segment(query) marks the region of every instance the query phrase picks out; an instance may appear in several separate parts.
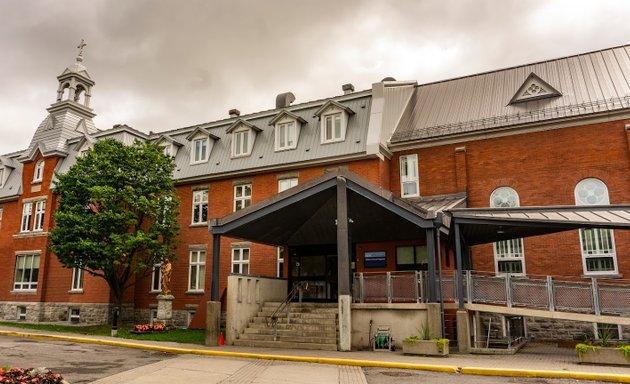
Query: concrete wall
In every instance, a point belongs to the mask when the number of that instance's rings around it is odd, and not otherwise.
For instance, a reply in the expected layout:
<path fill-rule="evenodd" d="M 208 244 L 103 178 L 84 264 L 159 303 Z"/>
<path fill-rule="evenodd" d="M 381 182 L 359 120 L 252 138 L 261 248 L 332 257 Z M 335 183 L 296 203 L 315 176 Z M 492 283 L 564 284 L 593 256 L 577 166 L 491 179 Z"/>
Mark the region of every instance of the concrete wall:
<path fill-rule="evenodd" d="M 227 298 L 226 305 L 227 309 L 226 326 L 226 344 L 231 345 L 236 338 L 244 331 L 251 317 L 255 316 L 265 302 L 273 301 L 277 302 L 285 299 L 287 295 L 287 280 L 283 279 L 242 275 L 229 275 L 227 286 Z"/>
<path fill-rule="evenodd" d="M 371 348 L 370 341 L 379 326 L 386 326 L 390 327 L 394 343 L 398 348 L 402 348 L 402 340 L 409 336 L 420 335 L 422 327 L 429 326 L 432 337 L 438 337 L 440 329 L 439 308 L 437 312 L 430 308 L 433 304 L 358 304 L 356 303 L 351 305 L 352 313 L 352 349 L 364 349 Z M 372 321 L 371 334 L 370 333 L 370 321 Z M 437 319 L 434 317 L 437 313 Z"/>

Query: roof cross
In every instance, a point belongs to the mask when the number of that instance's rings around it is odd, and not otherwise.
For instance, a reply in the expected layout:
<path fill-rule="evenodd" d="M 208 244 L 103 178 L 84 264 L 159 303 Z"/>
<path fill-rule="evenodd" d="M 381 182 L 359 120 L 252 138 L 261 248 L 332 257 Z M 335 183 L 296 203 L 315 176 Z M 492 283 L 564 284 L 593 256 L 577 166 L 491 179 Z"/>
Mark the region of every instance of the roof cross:
<path fill-rule="evenodd" d="M 77 47 L 79 50 L 77 57 L 77 61 L 82 61 L 82 56 L 84 47 L 87 45 L 84 40 L 85 39 L 81 39 L 81 41 L 79 45 Z"/>

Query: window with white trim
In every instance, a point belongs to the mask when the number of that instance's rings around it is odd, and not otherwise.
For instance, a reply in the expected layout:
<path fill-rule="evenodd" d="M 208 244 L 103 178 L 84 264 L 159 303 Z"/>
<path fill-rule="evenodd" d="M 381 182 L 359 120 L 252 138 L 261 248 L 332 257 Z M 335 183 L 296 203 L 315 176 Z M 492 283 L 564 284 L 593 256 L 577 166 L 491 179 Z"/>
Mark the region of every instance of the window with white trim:
<path fill-rule="evenodd" d="M 232 153 L 233 157 L 245 156 L 250 154 L 251 149 L 249 144 L 250 140 L 250 129 L 246 128 L 248 129 L 243 129 L 237 130 L 233 132 L 232 149 Z"/>
<path fill-rule="evenodd" d="M 187 328 L 189 327 L 196 313 L 196 310 L 192 309 L 191 309 L 187 311 Z"/>
<path fill-rule="evenodd" d="M 149 323 L 152 325 L 157 323 L 157 316 L 158 310 L 156 309 L 151 309 L 150 312 L 150 318 Z"/>
<path fill-rule="evenodd" d="M 204 291 L 205 274 L 206 254 L 206 250 L 190 250 L 189 275 L 189 280 L 188 291 Z"/>
<path fill-rule="evenodd" d="M 287 178 L 279 179 L 278 182 L 278 192 L 282 192 L 298 185 L 298 179 L 297 177 L 293 177 L 291 178 Z"/>
<path fill-rule="evenodd" d="M 523 238 L 518 238 L 494 242 L 493 245 L 495 265 L 495 270 L 497 274 L 525 275 L 524 251 Z M 504 186 L 495 189 L 490 196 L 490 207 L 495 208 L 508 208 L 519 207 L 520 203 L 518 194 L 513 188 Z"/>
<path fill-rule="evenodd" d="M 208 150 L 209 144 L 209 140 L 206 136 L 201 138 L 197 138 L 192 141 L 192 153 L 191 164 L 203 163 L 208 161 L 208 157 L 209 153 Z"/>
<path fill-rule="evenodd" d="M 251 205 L 252 191 L 252 184 L 243 184 L 234 186 L 234 211 L 239 211 L 237 210 L 243 209 Z"/>
<path fill-rule="evenodd" d="M 33 204 L 32 202 L 28 202 L 23 204 L 23 208 L 21 226 L 21 232 L 26 232 L 30 231 L 31 227 L 31 223 L 32 213 Z"/>
<path fill-rule="evenodd" d="M 37 290 L 40 259 L 40 254 L 17 254 L 16 259 L 15 276 L 13 289 L 17 291 L 32 291 Z"/>
<path fill-rule="evenodd" d="M 284 247 L 277 247 L 277 277 L 281 278 L 283 277 L 284 267 Z"/>
<path fill-rule="evenodd" d="M 0 188 L 2 188 L 4 184 L 4 168 L 0 168 Z"/>
<path fill-rule="evenodd" d="M 297 129 L 295 121 L 291 121 L 287 122 L 281 123 L 276 124 L 275 134 L 276 142 L 276 150 L 280 150 L 291 149 L 295 148 L 297 143 Z"/>
<path fill-rule="evenodd" d="M 69 311 L 69 321 L 73 323 L 79 323 L 80 321 L 80 309 L 78 308 L 70 308 Z"/>
<path fill-rule="evenodd" d="M 3 208 L 3 207 L 0 206 L 0 231 L 2 227 Z"/>
<path fill-rule="evenodd" d="M 232 273 L 239 274 L 249 274 L 250 252 L 250 248 L 232 248 Z"/>
<path fill-rule="evenodd" d="M 584 273 L 588 275 L 607 274 L 617 274 L 617 267 L 616 252 L 613 232 L 611 229 L 593 228 L 582 228 L 579 232 Z M 607 186 L 603 181 L 595 178 L 588 178 L 579 182 L 575 188 L 575 201 L 577 206 L 596 205 L 609 205 L 609 198 Z"/>
<path fill-rule="evenodd" d="M 208 201 L 208 190 L 199 190 L 197 191 L 193 191 L 192 224 L 200 224 L 207 223 Z"/>
<path fill-rule="evenodd" d="M 41 200 L 36 202 L 35 203 L 35 213 L 33 225 L 33 231 L 42 231 L 44 226 L 44 218 L 45 214 L 46 202 L 45 200 Z"/>
<path fill-rule="evenodd" d="M 34 171 L 33 182 L 41 182 L 43 178 L 44 168 L 44 160 L 40 160 L 36 163 Z"/>
<path fill-rule="evenodd" d="M 412 197 L 419 196 L 418 159 L 416 153 L 412 155 L 406 155 L 400 156 L 400 168 L 401 190 L 401 197 Z"/>
<path fill-rule="evenodd" d="M 78 292 L 82 292 L 83 290 L 83 285 L 84 273 L 83 269 L 79 268 L 73 268 L 72 271 L 72 280 L 71 291 Z"/>
<path fill-rule="evenodd" d="M 329 142 L 341 141 L 344 140 L 343 113 L 341 112 L 335 112 L 337 113 L 327 114 L 322 116 L 323 128 L 323 138 L 322 140 L 324 143 Z"/>
<path fill-rule="evenodd" d="M 161 291 L 162 272 L 161 269 L 162 263 L 156 263 L 158 264 L 154 264 L 152 272 L 151 291 L 152 292 L 157 292 Z"/>
<path fill-rule="evenodd" d="M 25 321 L 26 319 L 26 306 L 18 306 L 17 309 L 17 317 L 18 321 Z"/>

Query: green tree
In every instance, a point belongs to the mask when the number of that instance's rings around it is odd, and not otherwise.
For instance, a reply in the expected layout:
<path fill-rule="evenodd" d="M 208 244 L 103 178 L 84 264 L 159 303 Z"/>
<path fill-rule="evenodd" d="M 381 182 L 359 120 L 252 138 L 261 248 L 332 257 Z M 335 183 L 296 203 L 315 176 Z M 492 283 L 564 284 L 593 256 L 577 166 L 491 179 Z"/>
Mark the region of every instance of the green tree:
<path fill-rule="evenodd" d="M 126 146 L 112 138 L 94 143 L 93 148 L 77 159 L 75 164 L 65 174 L 58 174 L 54 193 L 59 196 L 59 205 L 54 214 L 55 225 L 50 234 L 49 247 L 64 267 L 80 268 L 92 275 L 102 278 L 108 283 L 117 311 L 121 308 L 124 292 L 138 280 L 150 274 L 154 265 L 166 260 L 173 260 L 179 226 L 176 219 L 178 202 L 172 178 L 174 163 L 172 158 L 164 154 L 162 148 L 156 144 L 136 142 L 133 146 Z M 112 327 L 113 335 L 119 324 L 115 315 Z"/>

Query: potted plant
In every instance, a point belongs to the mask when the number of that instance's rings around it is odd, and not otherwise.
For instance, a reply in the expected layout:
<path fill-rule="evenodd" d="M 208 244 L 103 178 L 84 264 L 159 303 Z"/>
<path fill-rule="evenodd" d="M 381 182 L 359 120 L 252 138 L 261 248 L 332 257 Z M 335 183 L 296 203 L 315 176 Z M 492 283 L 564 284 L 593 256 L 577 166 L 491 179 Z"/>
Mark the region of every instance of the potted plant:
<path fill-rule="evenodd" d="M 600 364 L 619 365 L 630 365 L 630 345 L 612 346 L 610 342 L 611 335 L 607 329 L 603 328 L 598 332 L 599 344 L 596 345 L 587 340 L 583 343 L 577 344 L 575 348 L 578 359 L 580 363 Z"/>
<path fill-rule="evenodd" d="M 422 326 L 420 332 L 420 336 L 414 335 L 403 339 L 403 353 L 406 354 L 428 355 L 435 356 L 448 356 L 449 352 L 449 340 L 444 338 L 437 338 L 431 339 L 428 327 Z"/>

